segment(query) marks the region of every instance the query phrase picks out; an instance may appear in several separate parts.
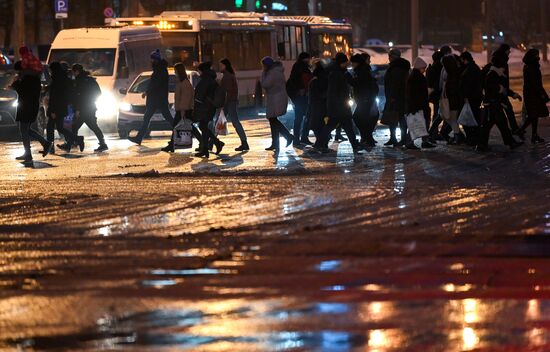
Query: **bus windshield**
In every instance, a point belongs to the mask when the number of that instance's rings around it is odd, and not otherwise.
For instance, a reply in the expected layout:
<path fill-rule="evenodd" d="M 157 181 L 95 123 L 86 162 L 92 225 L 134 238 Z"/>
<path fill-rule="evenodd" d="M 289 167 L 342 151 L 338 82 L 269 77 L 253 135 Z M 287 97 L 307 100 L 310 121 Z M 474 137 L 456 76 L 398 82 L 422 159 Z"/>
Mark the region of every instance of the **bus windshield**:
<path fill-rule="evenodd" d="M 92 76 L 112 76 L 114 72 L 115 53 L 117 49 L 52 49 L 49 60 L 50 63 L 55 61 L 62 62 L 66 62 L 70 65 L 77 63 L 81 64 L 85 70 L 89 71 Z"/>

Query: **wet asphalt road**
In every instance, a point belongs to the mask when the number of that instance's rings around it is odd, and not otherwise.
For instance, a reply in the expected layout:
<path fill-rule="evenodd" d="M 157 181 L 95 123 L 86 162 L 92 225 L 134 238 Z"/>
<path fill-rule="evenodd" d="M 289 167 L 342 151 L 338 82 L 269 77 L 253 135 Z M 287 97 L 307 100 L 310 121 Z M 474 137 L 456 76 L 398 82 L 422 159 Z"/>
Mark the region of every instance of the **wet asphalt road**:
<path fill-rule="evenodd" d="M 267 123 L 260 119 L 245 122 L 253 150 L 243 155 L 232 151 L 239 143 L 235 133 L 223 138 L 228 145 L 221 156 L 199 161 L 187 150 L 171 155 L 160 152 L 167 136 L 155 136 L 138 147 L 109 135 L 110 152 L 99 155 L 90 152 L 96 141 L 90 136 L 86 152 L 37 158 L 33 169 L 12 161 L 21 150 L 19 143 L 0 143 L 0 350 L 282 351 L 550 351 L 550 191 L 550 143 L 507 151 L 496 132 L 492 138 L 493 151 L 479 154 L 464 146 L 440 146 L 430 151 L 405 151 L 380 146 L 354 157 L 349 143 L 333 144 L 334 153 L 323 156 L 290 147 L 276 156 L 262 149 L 269 144 Z M 550 138 L 550 120 L 542 121 L 542 135 Z M 376 138 L 383 143 L 389 131 L 380 127 Z"/>

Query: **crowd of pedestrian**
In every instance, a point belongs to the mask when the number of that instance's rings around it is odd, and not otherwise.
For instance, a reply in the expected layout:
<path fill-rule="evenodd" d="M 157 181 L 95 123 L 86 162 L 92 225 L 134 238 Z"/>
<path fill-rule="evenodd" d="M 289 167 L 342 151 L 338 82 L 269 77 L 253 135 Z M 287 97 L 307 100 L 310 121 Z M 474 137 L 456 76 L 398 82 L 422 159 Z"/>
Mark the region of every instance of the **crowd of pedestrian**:
<path fill-rule="evenodd" d="M 521 145 L 528 127 L 532 129 L 531 141 L 535 144 L 545 142 L 538 134 L 538 119 L 549 115 L 547 104 L 550 100 L 543 87 L 539 52 L 535 49 L 528 50 L 523 58 L 524 66 L 523 98 L 511 89 L 508 64 L 511 47 L 503 45 L 492 54 L 491 62 L 481 69 L 467 50 L 458 56 L 446 45 L 433 54 L 431 64 L 419 56 L 412 64 L 402 57 L 398 49 L 389 50 L 389 65 L 384 77 L 385 107 L 380 113 L 378 106 L 379 85 L 373 75 L 368 54 L 356 54 L 350 57 L 341 52 L 328 62 L 315 59 L 305 52 L 300 54 L 287 80 L 282 63 L 270 57 L 262 58 L 263 71 L 260 82 L 266 97 L 266 114 L 271 131 L 272 143 L 266 150 L 280 151 L 280 137 L 284 138 L 286 147 L 310 147 L 321 153 L 330 153 L 329 143 L 336 129 L 335 141 L 342 141 L 341 130 L 345 132 L 354 152 L 374 147 L 378 143 L 373 135 L 379 122 L 389 127 L 390 137 L 385 146 L 413 149 L 436 148 L 438 140 L 451 144 L 467 144 L 479 151 L 487 151 L 490 131 L 496 124 L 505 145 L 513 149 Z M 150 55 L 153 72 L 147 89 L 143 96 L 147 100 L 143 123 L 136 136 L 128 139 L 139 145 L 148 131 L 151 118 L 158 112 L 175 128 L 184 118 L 190 121 L 190 134 L 199 141 L 196 156 L 208 158 L 210 151 L 220 154 L 225 145 L 211 126 L 220 110 L 236 130 L 241 144 L 235 150 L 241 153 L 250 149 L 245 131 L 238 117 L 238 86 L 235 70 L 228 58 L 218 62 L 222 77 L 219 81 L 210 61 L 201 63 L 197 67 L 201 79 L 193 88 L 183 63 L 176 63 L 175 116 L 170 113 L 168 64 L 157 49 Z M 95 102 L 101 91 L 96 81 L 77 63 L 70 68 L 60 61 L 49 64 L 52 80 L 49 89 L 47 140 L 30 127 L 37 114 L 41 86 L 36 62 L 24 51 L 26 59 L 14 65 L 19 74 L 13 86 L 20 96 L 17 118 L 20 123 L 25 153 L 19 160 L 31 161 L 30 140 L 35 139 L 42 143 L 44 156 L 54 151 L 53 140 L 55 128 L 66 142 L 57 146 L 68 153 L 75 146 L 84 151 L 84 138 L 77 133 L 84 123 L 94 132 L 99 142 L 98 153 L 108 149 L 97 122 Z M 525 118 L 520 127 L 517 122 L 510 99 L 523 100 Z M 292 134 L 279 119 L 287 113 L 289 99 L 295 109 Z M 70 129 L 64 125 L 64 118 L 72 113 L 74 120 Z M 163 152 L 174 152 L 174 134 Z M 315 135 L 315 142 L 310 141 L 310 131 Z"/>

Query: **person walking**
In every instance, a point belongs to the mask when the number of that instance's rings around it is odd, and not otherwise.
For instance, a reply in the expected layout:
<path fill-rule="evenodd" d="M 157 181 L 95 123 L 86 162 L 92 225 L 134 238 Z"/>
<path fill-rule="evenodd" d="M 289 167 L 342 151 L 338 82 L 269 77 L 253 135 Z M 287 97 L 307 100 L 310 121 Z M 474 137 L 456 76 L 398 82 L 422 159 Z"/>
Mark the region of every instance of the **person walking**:
<path fill-rule="evenodd" d="M 72 129 L 75 140 L 79 141 L 80 150 L 83 151 L 84 145 L 80 136 L 78 136 L 78 131 L 84 123 L 94 132 L 99 142 L 99 146 L 93 152 L 103 152 L 108 150 L 108 146 L 105 142 L 104 136 L 97 122 L 96 112 L 97 108 L 95 103 L 101 94 L 101 90 L 98 84 L 94 78 L 90 76 L 88 72 L 84 70 L 83 66 L 79 64 L 73 64 L 72 70 L 75 77 L 74 88 L 74 107 L 75 117 Z M 71 146 L 67 143 L 58 147 L 70 153 Z"/>
<path fill-rule="evenodd" d="M 464 142 L 465 138 L 461 131 L 457 121 L 461 109 L 463 104 L 460 95 L 460 78 L 461 72 L 459 63 L 454 55 L 447 55 L 442 58 L 443 70 L 440 81 L 440 84 L 442 88 L 442 99 L 446 99 L 448 103 L 447 107 L 449 110 L 445 112 L 449 115 L 447 116 L 442 116 L 448 125 L 452 128 L 453 136 L 448 142 L 450 144 L 460 144 Z M 440 110 L 442 105 L 440 104 Z"/>
<path fill-rule="evenodd" d="M 294 113 L 295 115 L 293 132 L 294 136 L 294 145 L 299 146 L 300 144 L 311 145 L 308 137 L 310 128 L 306 115 L 307 114 L 308 100 L 307 94 L 309 83 L 313 76 L 310 69 L 311 55 L 305 51 L 299 54 L 297 61 L 293 65 L 290 76 L 286 84 L 287 93 L 291 100 L 294 106 Z"/>
<path fill-rule="evenodd" d="M 19 61 L 14 64 L 14 69 L 18 74 L 17 78 L 13 83 L 11 87 L 18 93 L 18 105 L 16 117 L 16 121 L 18 122 L 24 148 L 24 154 L 15 158 L 26 163 L 32 163 L 33 159 L 31 149 L 31 139 L 37 140 L 41 143 L 43 148 L 42 155 L 44 157 L 48 155 L 51 149 L 52 143 L 42 137 L 39 133 L 32 129 L 31 124 L 35 122 L 38 114 L 41 89 L 41 83 L 38 75 L 28 70 L 24 72 L 22 62 Z"/>
<path fill-rule="evenodd" d="M 493 56 L 491 66 L 485 78 L 484 89 L 484 98 L 483 105 L 485 110 L 481 128 L 481 135 L 476 150 L 480 151 L 484 151 L 488 149 L 488 143 L 491 130 L 494 125 L 499 129 L 503 139 L 504 144 L 513 149 L 522 144 L 515 141 L 509 128 L 505 112 L 506 100 L 508 99 L 507 92 L 503 84 L 505 76 L 506 59 L 500 56 Z"/>
<path fill-rule="evenodd" d="M 427 68 L 427 64 L 423 58 L 417 57 L 413 65 L 413 68 L 410 73 L 407 81 L 406 110 L 406 114 L 415 114 L 421 111 L 424 117 L 427 129 L 429 128 L 431 119 L 431 110 L 429 104 L 429 99 L 428 82 L 424 74 L 425 74 Z M 409 133 L 406 138 L 407 143 L 405 145 L 407 149 L 415 150 L 419 149 L 411 138 Z M 428 142 L 428 136 L 423 136 L 422 141 L 421 148 L 433 148 L 436 146 Z"/>
<path fill-rule="evenodd" d="M 319 146 L 319 142 L 322 138 L 322 133 L 325 122 L 325 118 L 327 115 L 327 102 L 328 80 L 328 76 L 321 60 L 314 63 L 313 78 L 310 82 L 308 92 L 308 117 L 310 122 L 310 126 L 315 135 L 316 140 L 313 146 L 316 148 Z"/>
<path fill-rule="evenodd" d="M 200 74 L 200 80 L 195 89 L 194 105 L 194 109 L 193 113 L 195 121 L 199 121 L 199 126 L 202 136 L 202 141 L 200 145 L 199 152 L 195 155 L 198 157 L 209 158 L 209 147 L 211 143 L 216 146 L 216 155 L 220 154 L 225 144 L 217 138 L 209 127 L 209 125 L 214 118 L 216 113 L 216 108 L 213 101 L 214 101 L 216 90 L 219 86 L 216 80 L 216 73 L 211 69 L 212 62 L 204 62 L 198 65 L 198 70 Z"/>
<path fill-rule="evenodd" d="M 322 139 L 318 145 L 318 149 L 322 152 L 328 152 L 328 144 L 332 131 L 340 125 L 345 132 L 352 146 L 354 153 L 356 153 L 363 149 L 358 141 L 357 141 L 353 125 L 353 117 L 351 109 L 348 102 L 351 96 L 350 86 L 346 77 L 347 68 L 349 61 L 347 55 L 341 52 L 336 54 L 328 69 L 327 110 L 328 121 L 323 128 Z"/>
<path fill-rule="evenodd" d="M 376 99 L 379 89 L 376 79 L 372 76 L 371 71 L 370 63 L 366 61 L 365 57 L 360 54 L 354 54 L 351 59 L 353 70 L 353 75 L 351 76 L 350 83 L 353 89 L 353 96 L 357 106 L 353 115 L 353 120 L 359 130 L 361 138 L 361 144 L 373 147 L 377 144 L 373 136 L 374 130 L 378 121 L 378 109 L 376 105 Z"/>
<path fill-rule="evenodd" d="M 155 113 L 160 112 L 166 121 L 172 126 L 174 125 L 174 120 L 170 112 L 168 99 L 169 91 L 169 76 L 167 68 L 169 63 L 162 58 L 159 48 L 150 54 L 150 56 L 153 73 L 150 78 L 149 84 L 145 93 L 143 93 L 143 97 L 146 98 L 146 107 L 142 125 L 135 137 L 130 137 L 127 139 L 138 145 L 141 145 L 143 138 L 148 132 L 151 119 Z"/>
<path fill-rule="evenodd" d="M 404 117 L 406 105 L 406 85 L 411 65 L 408 60 L 401 58 L 401 51 L 397 49 L 391 49 L 388 55 L 390 63 L 384 78 L 385 84 L 386 106 L 385 104 L 384 113 L 398 114 L 399 118 L 395 125 L 389 125 L 390 133 L 390 140 L 384 144 L 387 146 L 393 146 L 400 147 L 405 145 L 406 127 L 406 122 Z M 396 136 L 396 131 L 398 123 L 401 130 L 401 139 L 398 143 Z"/>
<path fill-rule="evenodd" d="M 278 117 L 285 115 L 287 112 L 288 98 L 284 73 L 284 68 L 281 62 L 275 60 L 268 56 L 262 59 L 263 70 L 261 78 L 261 85 L 266 93 L 266 116 L 270 125 L 272 140 L 272 145 L 265 149 L 276 152 L 280 150 L 279 140 L 281 134 L 287 141 L 286 148 L 292 144 L 294 137 L 283 124 L 279 121 Z"/>
<path fill-rule="evenodd" d="M 545 141 L 538 134 L 538 122 L 539 118 L 545 117 L 549 116 L 549 111 L 547 105 L 550 99 L 544 88 L 542 81 L 542 76 L 540 66 L 540 52 L 536 49 L 529 49 L 523 57 L 524 67 L 523 73 L 524 81 L 523 91 L 525 107 L 527 113 L 527 117 L 520 129 L 519 135 L 523 136 L 528 126 L 531 125 L 532 131 L 531 142 L 534 144 L 544 143 Z"/>
<path fill-rule="evenodd" d="M 225 58 L 220 61 L 220 70 L 223 75 L 220 84 L 227 94 L 226 102 L 223 108 L 224 113 L 235 129 L 240 139 L 241 145 L 234 150 L 240 152 L 247 151 L 250 149 L 247 141 L 247 137 L 243 127 L 239 119 L 238 110 L 238 98 L 239 94 L 238 89 L 238 85 L 234 69 L 229 59 Z"/>
<path fill-rule="evenodd" d="M 433 62 L 427 67 L 426 76 L 428 82 L 429 96 L 430 103 L 433 105 L 433 113 L 431 126 L 429 130 L 429 134 L 432 140 L 444 139 L 439 133 L 439 126 L 443 120 L 439 112 L 439 103 L 441 98 L 442 92 L 440 85 L 440 78 L 443 67 L 441 61 L 443 57 L 443 53 L 439 50 L 433 53 L 432 58 Z"/>
<path fill-rule="evenodd" d="M 460 57 L 463 67 L 459 82 L 460 94 L 464 104 L 469 104 L 475 119 L 479 127 L 467 126 L 463 126 L 464 130 L 466 133 L 466 141 L 469 146 L 476 146 L 479 138 L 481 106 L 483 98 L 481 69 L 476 63 L 471 53 L 466 51 L 461 54 Z"/>
<path fill-rule="evenodd" d="M 59 134 L 65 138 L 66 143 L 59 148 L 69 152 L 75 142 L 83 151 L 84 147 L 84 137 L 77 138 L 72 132 L 64 127 L 64 120 L 69 112 L 69 105 L 71 105 L 73 98 L 73 83 L 68 76 L 65 68 L 58 62 L 51 62 L 49 67 L 51 78 L 51 82 L 48 88 L 49 94 L 49 101 L 47 114 L 48 118 L 46 130 L 47 130 L 47 138 L 52 144 L 51 154 L 55 152 L 53 144 L 56 130 Z"/>
<path fill-rule="evenodd" d="M 173 128 L 175 129 L 176 127 L 183 118 L 193 121 L 194 91 L 194 89 L 190 81 L 184 64 L 180 62 L 175 64 L 174 68 L 177 78 L 175 89 L 174 109 L 176 111 Z M 172 136 L 167 146 L 161 149 L 163 152 L 174 152 L 174 133 Z M 192 134 L 200 143 L 202 140 L 201 132 L 192 124 Z"/>

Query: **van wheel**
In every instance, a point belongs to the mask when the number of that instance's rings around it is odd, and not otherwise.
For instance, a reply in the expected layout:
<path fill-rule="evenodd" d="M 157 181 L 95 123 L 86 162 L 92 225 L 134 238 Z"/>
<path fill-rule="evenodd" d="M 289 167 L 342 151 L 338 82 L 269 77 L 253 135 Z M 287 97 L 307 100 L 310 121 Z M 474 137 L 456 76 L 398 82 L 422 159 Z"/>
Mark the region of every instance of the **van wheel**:
<path fill-rule="evenodd" d="M 118 129 L 118 134 L 121 140 L 122 139 L 127 139 L 129 136 L 129 131 L 125 130 Z"/>

